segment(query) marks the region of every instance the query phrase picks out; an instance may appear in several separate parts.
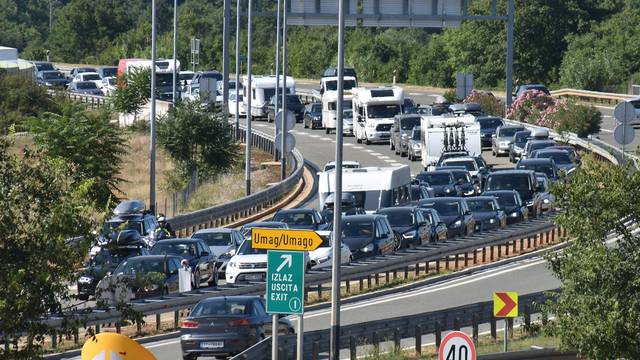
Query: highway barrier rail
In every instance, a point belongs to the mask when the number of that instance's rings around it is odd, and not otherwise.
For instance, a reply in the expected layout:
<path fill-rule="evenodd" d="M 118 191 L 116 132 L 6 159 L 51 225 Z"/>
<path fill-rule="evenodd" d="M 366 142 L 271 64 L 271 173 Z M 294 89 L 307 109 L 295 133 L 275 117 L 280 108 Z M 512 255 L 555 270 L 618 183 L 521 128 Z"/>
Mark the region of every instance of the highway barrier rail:
<path fill-rule="evenodd" d="M 489 323 L 491 336 L 496 340 L 497 334 L 497 320 L 493 315 L 493 300 L 462 306 L 387 319 L 369 321 L 340 327 L 340 349 L 349 349 L 350 359 L 355 360 L 359 357 L 358 347 L 369 345 L 368 353 L 374 354 L 382 348 L 382 344 L 389 343 L 393 344 L 391 348 L 397 350 L 401 349 L 401 339 L 414 339 L 416 353 L 421 354 L 423 345 L 422 336 L 434 334 L 436 347 L 440 346 L 443 331 L 459 330 L 463 327 L 472 327 L 472 339 L 478 344 L 479 325 Z M 330 329 L 304 332 L 304 358 L 315 360 L 326 357 L 330 344 Z M 543 292 L 521 295 L 518 302 L 519 312 L 526 327 L 531 325 L 531 315 L 539 312 L 537 305 L 553 299 L 553 292 L 558 290 L 553 290 L 549 292 Z M 270 360 L 271 336 L 232 358 L 234 360 Z M 294 359 L 296 352 L 296 335 L 279 336 L 278 342 L 280 355 L 279 359 Z M 513 332 L 513 317 L 509 321 L 510 332 Z M 512 357 L 508 359 L 529 359 L 529 357 Z M 542 317 L 543 324 L 547 320 L 543 312 Z M 494 359 L 488 355 L 479 359 Z"/>
<path fill-rule="evenodd" d="M 574 98 L 582 101 L 614 105 L 620 102 L 639 97 L 635 95 L 603 92 L 565 88 L 553 91 L 550 92 L 552 96 L 562 98 Z"/>

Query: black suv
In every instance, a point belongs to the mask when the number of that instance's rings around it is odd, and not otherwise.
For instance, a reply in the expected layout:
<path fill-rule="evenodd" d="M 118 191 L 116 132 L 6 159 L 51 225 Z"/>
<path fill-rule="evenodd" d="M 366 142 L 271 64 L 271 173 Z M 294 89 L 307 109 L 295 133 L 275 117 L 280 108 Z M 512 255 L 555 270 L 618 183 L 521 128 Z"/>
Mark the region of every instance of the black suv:
<path fill-rule="evenodd" d="M 394 232 L 399 239 L 399 248 L 407 248 L 421 245 L 432 241 L 431 236 L 431 229 L 430 225 L 419 210 L 415 207 L 391 207 L 376 210 L 376 214 L 385 215 Z"/>
<path fill-rule="evenodd" d="M 460 187 L 457 183 L 454 174 L 449 170 L 436 170 L 438 171 L 421 172 L 416 175 L 416 179 L 422 184 L 426 185 L 428 191 L 432 191 L 435 197 L 448 196 L 461 196 L 462 192 Z"/>
<path fill-rule="evenodd" d="M 445 197 L 441 198 L 438 198 L 422 200 L 419 202 L 419 206 L 425 208 L 432 208 L 436 210 L 440 216 L 441 220 L 447 225 L 449 237 L 462 236 L 466 236 L 474 233 L 476 226 L 476 222 L 466 202 L 466 200 L 460 197 Z"/>
<path fill-rule="evenodd" d="M 201 282 L 206 281 L 209 286 L 216 286 L 218 277 L 216 263 L 216 257 L 210 251 L 204 240 L 196 238 L 179 238 L 177 239 L 166 239 L 158 241 L 151 250 L 151 255 L 169 255 L 178 256 L 182 259 L 186 259 L 189 263 L 192 274 L 192 284 L 195 289 L 200 287 Z"/>
<path fill-rule="evenodd" d="M 281 209 L 277 211 L 271 221 L 273 221 L 286 223 L 290 229 L 317 230 L 325 230 L 327 227 L 327 223 L 319 212 L 313 209 L 296 208 L 298 209 Z"/>
<path fill-rule="evenodd" d="M 296 122 L 302 122 L 304 115 L 304 104 L 300 100 L 299 96 L 292 94 L 288 94 L 286 100 L 287 106 L 287 110 L 293 112 L 295 115 Z M 268 122 L 274 121 L 276 116 L 275 111 L 276 97 L 275 95 L 271 97 L 269 102 L 264 106 L 264 110 L 267 115 Z M 278 96 L 277 103 L 280 109 L 282 105 L 282 100 L 281 96 Z"/>
<path fill-rule="evenodd" d="M 542 201 L 540 195 L 540 189 L 538 185 L 536 176 L 534 171 L 530 170 L 505 170 L 503 171 L 497 171 L 489 174 L 484 185 L 484 191 L 503 190 L 513 190 L 517 191 L 522 199 L 526 204 L 529 211 L 529 217 L 537 217 L 542 211 Z"/>
<path fill-rule="evenodd" d="M 104 223 L 101 234 L 98 237 L 98 245 L 102 246 L 117 240 L 122 230 L 132 230 L 137 232 L 148 248 L 155 244 L 155 230 L 159 225 L 153 213 L 145 209 L 144 202 L 137 200 L 127 200 L 120 203 L 113 211 L 113 217 Z"/>

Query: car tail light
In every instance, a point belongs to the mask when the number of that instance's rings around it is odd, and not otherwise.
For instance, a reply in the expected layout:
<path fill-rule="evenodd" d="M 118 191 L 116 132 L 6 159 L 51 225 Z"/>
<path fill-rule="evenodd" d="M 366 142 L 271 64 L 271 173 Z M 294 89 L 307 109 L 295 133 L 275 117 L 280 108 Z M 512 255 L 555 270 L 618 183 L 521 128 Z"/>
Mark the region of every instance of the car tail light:
<path fill-rule="evenodd" d="M 249 326 L 249 324 L 250 324 L 248 319 L 242 318 L 244 319 L 238 319 L 230 321 L 229 324 L 231 326 Z"/>
<path fill-rule="evenodd" d="M 184 328 L 197 328 L 199 324 L 197 321 L 189 320 L 183 320 L 182 323 L 181 327 Z"/>

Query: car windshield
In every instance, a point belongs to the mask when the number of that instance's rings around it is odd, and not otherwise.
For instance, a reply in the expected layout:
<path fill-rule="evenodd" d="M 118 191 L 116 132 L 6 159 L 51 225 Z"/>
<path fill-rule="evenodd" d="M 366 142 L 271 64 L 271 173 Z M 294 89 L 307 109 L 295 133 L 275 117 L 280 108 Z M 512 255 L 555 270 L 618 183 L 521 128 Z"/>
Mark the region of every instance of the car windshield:
<path fill-rule="evenodd" d="M 101 80 L 100 76 L 97 74 L 87 74 L 82 76 L 85 82 L 86 81 Z"/>
<path fill-rule="evenodd" d="M 388 105 L 369 105 L 367 108 L 368 117 L 373 119 L 378 118 L 392 118 L 396 115 L 400 113 L 400 105 L 392 104 Z"/>
<path fill-rule="evenodd" d="M 452 173 L 454 176 L 455 181 L 460 181 L 463 183 L 469 183 L 472 181 L 471 180 L 467 171 L 452 171 Z"/>
<path fill-rule="evenodd" d="M 495 194 L 494 195 L 497 199 L 502 208 L 507 207 L 517 206 L 516 195 L 512 193 L 499 193 L 501 194 Z"/>
<path fill-rule="evenodd" d="M 187 257 L 194 257 L 197 255 L 195 243 L 179 243 L 160 241 L 155 244 L 151 250 L 151 254 L 156 255 L 175 255 Z"/>
<path fill-rule="evenodd" d="M 112 77 L 108 78 L 106 78 L 107 85 L 108 84 L 114 86 L 116 85 L 116 79 Z"/>
<path fill-rule="evenodd" d="M 242 234 L 245 238 L 250 236 L 252 227 L 253 228 L 276 228 L 274 229 L 282 228 L 286 228 L 286 224 L 272 223 L 253 223 L 255 224 L 250 224 L 246 225 L 241 228 L 241 232 Z"/>
<path fill-rule="evenodd" d="M 54 71 L 53 72 L 49 72 L 43 73 L 43 79 L 47 80 L 54 79 L 58 79 L 62 78 L 62 74 L 60 72 Z"/>
<path fill-rule="evenodd" d="M 182 73 L 184 74 L 179 74 L 179 80 L 182 81 L 187 81 L 192 79 L 193 78 L 193 74 L 187 73 Z"/>
<path fill-rule="evenodd" d="M 407 118 L 401 119 L 401 129 L 404 130 L 412 130 L 415 126 L 420 125 L 420 122 L 421 118 L 419 117 L 410 117 L 412 118 Z"/>
<path fill-rule="evenodd" d="M 36 64 L 37 71 L 44 71 L 55 70 L 55 69 L 51 63 L 40 63 Z"/>
<path fill-rule="evenodd" d="M 352 119 L 353 117 L 353 111 L 351 110 L 343 110 L 343 119 Z"/>
<path fill-rule="evenodd" d="M 572 162 L 570 157 L 568 153 L 564 152 L 554 152 L 550 153 L 544 153 L 538 154 L 537 158 L 548 158 L 553 159 L 556 164 L 571 164 Z"/>
<path fill-rule="evenodd" d="M 420 210 L 424 218 L 428 220 L 431 225 L 437 225 L 434 217 L 432 211 L 431 213 L 430 209 L 422 209 Z"/>
<path fill-rule="evenodd" d="M 322 104 L 315 104 L 311 106 L 310 112 L 315 113 L 313 114 L 318 114 L 322 112 Z"/>
<path fill-rule="evenodd" d="M 273 221 L 278 221 L 286 223 L 290 225 L 314 225 L 312 213 L 304 213 L 277 213 L 274 217 Z"/>
<path fill-rule="evenodd" d="M 141 273 L 146 273 L 155 272 L 164 274 L 165 272 L 164 262 L 162 258 L 152 259 L 146 257 L 142 258 L 131 259 L 123 261 L 115 270 L 113 274 L 133 275 Z"/>
<path fill-rule="evenodd" d="M 203 240 L 207 246 L 226 246 L 233 245 L 232 237 L 230 232 L 222 232 L 216 233 L 212 232 L 210 233 L 196 233 L 192 235 L 193 238 L 197 238 Z"/>
<path fill-rule="evenodd" d="M 241 315 L 248 314 L 248 305 L 246 301 L 236 301 L 225 299 L 216 299 L 202 302 L 196 305 L 190 315 L 192 317 L 211 317 L 218 316 Z"/>
<path fill-rule="evenodd" d="M 555 146 L 555 143 L 549 142 L 536 142 L 530 144 L 529 151 L 530 153 L 536 150 L 544 149 L 545 148 Z"/>
<path fill-rule="evenodd" d="M 514 142 L 518 144 L 521 144 L 526 143 L 530 135 L 530 132 L 528 131 L 523 131 L 525 132 L 519 131 L 521 132 L 517 132 L 514 136 Z"/>
<path fill-rule="evenodd" d="M 229 100 L 234 101 L 238 100 L 236 101 L 242 102 L 243 100 L 243 96 L 242 94 L 238 94 L 232 93 L 230 94 L 229 95 Z"/>
<path fill-rule="evenodd" d="M 475 161 L 473 160 L 447 160 L 443 162 L 443 165 L 450 166 L 457 166 L 464 167 L 469 171 L 475 171 L 477 170 Z"/>
<path fill-rule="evenodd" d="M 100 265 L 106 265 L 106 266 L 119 264 L 123 260 L 130 257 L 139 255 L 140 251 L 136 248 L 120 248 L 112 250 L 102 248 L 91 260 L 91 265 L 95 266 Z"/>
<path fill-rule="evenodd" d="M 467 199 L 467 203 L 469 207 L 472 212 L 486 212 L 493 211 L 497 210 L 495 204 L 493 200 L 484 200 L 469 198 L 471 199 Z"/>
<path fill-rule="evenodd" d="M 250 255 L 267 254 L 267 250 L 265 249 L 254 249 L 252 246 L 252 241 L 250 239 L 243 241 L 243 242 L 238 250 L 237 254 L 242 255 Z"/>
<path fill-rule="evenodd" d="M 356 87 L 356 81 L 354 80 L 344 80 L 343 83 L 343 89 L 346 90 L 350 90 Z M 336 91 L 337 89 L 337 80 L 326 81 L 326 87 L 328 91 Z"/>
<path fill-rule="evenodd" d="M 434 208 L 438 213 L 444 216 L 456 216 L 460 215 L 460 204 L 455 201 L 451 202 L 441 202 L 427 203 L 422 206 Z"/>
<path fill-rule="evenodd" d="M 78 68 L 77 70 L 77 74 L 81 73 L 92 72 L 96 72 L 96 69 L 92 68 Z"/>
<path fill-rule="evenodd" d="M 116 76 L 117 72 L 117 68 L 103 68 L 102 71 L 103 77 L 109 77 Z"/>
<path fill-rule="evenodd" d="M 536 172 L 546 173 L 545 174 L 550 177 L 554 177 L 555 176 L 554 169 L 551 165 L 541 164 L 524 164 L 518 166 L 518 169 L 532 170 Z"/>
<path fill-rule="evenodd" d="M 487 118 L 485 119 L 479 119 L 478 121 L 480 124 L 481 129 L 485 129 L 496 128 L 499 126 L 503 125 L 502 121 L 498 118 Z"/>
<path fill-rule="evenodd" d="M 128 220 L 126 221 L 122 220 L 120 221 L 110 221 L 106 222 L 103 226 L 103 234 L 108 234 L 119 231 L 126 230 L 134 230 L 143 235 L 143 224 L 141 221 L 133 220 Z"/>
<path fill-rule="evenodd" d="M 547 192 L 548 190 L 548 182 L 546 177 L 537 177 L 538 185 L 542 188 L 542 192 Z"/>
<path fill-rule="evenodd" d="M 513 137 L 516 132 L 522 130 L 522 128 L 514 128 L 508 127 L 506 128 L 502 128 L 499 130 L 498 137 Z"/>
<path fill-rule="evenodd" d="M 355 220 L 343 220 L 342 229 L 342 237 L 372 237 L 374 232 L 373 221 L 370 219 L 359 219 Z"/>
<path fill-rule="evenodd" d="M 97 89 L 97 87 L 95 83 L 91 82 L 80 82 L 76 84 L 76 87 L 79 89 Z"/>
<path fill-rule="evenodd" d="M 414 225 L 415 221 L 413 211 L 381 211 L 380 214 L 382 215 L 386 215 L 387 218 L 392 227 L 404 227 Z"/>
<path fill-rule="evenodd" d="M 447 185 L 451 183 L 451 176 L 447 173 L 421 173 L 416 176 L 418 179 L 427 183 L 430 185 Z"/>
<path fill-rule="evenodd" d="M 493 176 L 489 176 L 487 180 L 486 189 L 491 190 L 519 190 L 530 191 L 529 175 L 524 174 L 507 174 L 509 175 Z"/>

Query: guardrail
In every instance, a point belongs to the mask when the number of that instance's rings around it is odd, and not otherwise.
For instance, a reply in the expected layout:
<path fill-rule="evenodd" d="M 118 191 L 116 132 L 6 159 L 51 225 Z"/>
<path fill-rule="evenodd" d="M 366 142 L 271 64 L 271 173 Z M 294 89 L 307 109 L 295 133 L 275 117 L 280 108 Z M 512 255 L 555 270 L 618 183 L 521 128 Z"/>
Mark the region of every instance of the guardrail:
<path fill-rule="evenodd" d="M 67 99 L 86 104 L 92 108 L 96 109 L 105 106 L 109 104 L 109 98 L 105 96 L 94 95 L 75 93 L 67 91 L 48 90 L 49 93 L 55 96 L 61 96 Z"/>
<path fill-rule="evenodd" d="M 349 349 L 350 359 L 354 360 L 358 358 L 358 347 L 369 345 L 374 353 L 380 349 L 382 344 L 392 342 L 395 350 L 401 349 L 401 339 L 415 339 L 415 350 L 419 355 L 422 351 L 422 336 L 431 334 L 435 335 L 435 342 L 436 348 L 440 346 L 443 331 L 454 330 L 459 330 L 463 327 L 472 326 L 472 339 L 477 344 L 479 329 L 479 324 L 489 323 L 491 336 L 495 339 L 497 334 L 497 320 L 493 315 L 493 301 L 487 301 L 452 308 L 386 319 L 341 326 L 340 331 L 340 341 L 338 345 L 340 349 Z M 330 329 L 304 332 L 304 358 L 316 360 L 329 350 L 330 340 Z M 519 295 L 519 312 L 526 326 L 531 325 L 531 315 L 536 312 L 536 305 L 553 299 L 553 292 L 541 292 L 523 295 Z M 271 336 L 232 358 L 234 360 L 270 360 Z M 296 335 L 291 335 L 279 336 L 278 346 L 281 359 L 295 358 L 296 350 Z M 513 320 L 509 320 L 510 328 L 513 329 Z M 489 356 L 484 359 L 493 359 Z M 516 357 L 512 359 L 522 359 Z"/>
<path fill-rule="evenodd" d="M 638 97 L 633 95 L 613 93 L 601 92 L 566 88 L 564 89 L 556 90 L 550 92 L 552 96 L 562 98 L 577 98 L 584 101 L 590 102 L 612 104 L 616 104 L 619 102 Z"/>

